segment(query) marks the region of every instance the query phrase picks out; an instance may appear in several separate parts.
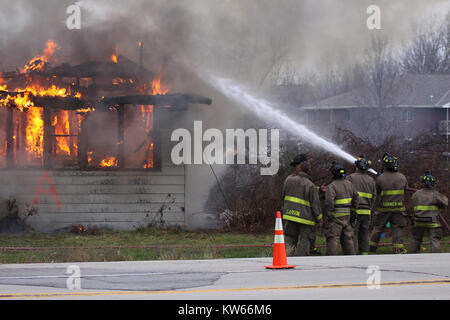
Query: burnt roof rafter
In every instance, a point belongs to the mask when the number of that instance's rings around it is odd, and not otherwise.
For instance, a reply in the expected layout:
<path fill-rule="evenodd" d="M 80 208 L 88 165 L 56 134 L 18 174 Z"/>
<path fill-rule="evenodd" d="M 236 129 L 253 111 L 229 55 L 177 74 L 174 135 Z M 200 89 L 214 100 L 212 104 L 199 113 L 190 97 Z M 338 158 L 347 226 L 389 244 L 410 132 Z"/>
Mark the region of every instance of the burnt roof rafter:
<path fill-rule="evenodd" d="M 125 105 L 153 105 L 157 107 L 168 106 L 179 107 L 183 107 L 189 104 L 203 104 L 210 105 L 213 101 L 209 98 L 198 95 L 177 93 L 161 95 L 136 95 L 118 96 L 104 97 L 99 100 L 93 100 L 81 99 L 73 96 L 61 97 L 44 96 L 34 95 L 30 92 L 18 92 L 0 91 L 0 100 L 9 96 L 12 97 L 23 96 L 28 95 L 30 101 L 37 107 L 76 111 L 77 110 L 87 108 L 95 108 L 95 111 L 110 111 L 111 107 Z"/>

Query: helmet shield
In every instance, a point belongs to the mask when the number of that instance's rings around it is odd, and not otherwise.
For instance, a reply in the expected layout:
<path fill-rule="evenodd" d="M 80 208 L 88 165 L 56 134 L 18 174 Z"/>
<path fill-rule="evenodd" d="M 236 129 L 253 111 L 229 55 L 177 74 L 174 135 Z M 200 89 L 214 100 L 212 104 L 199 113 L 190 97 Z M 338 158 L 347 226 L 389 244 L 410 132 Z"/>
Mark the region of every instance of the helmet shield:
<path fill-rule="evenodd" d="M 426 171 L 424 175 L 420 178 L 421 180 L 421 182 L 424 187 L 431 188 L 435 187 L 437 184 L 437 178 L 432 175 L 431 171 Z"/>
<path fill-rule="evenodd" d="M 394 156 L 387 153 L 386 152 L 382 159 L 383 165 L 388 169 L 393 171 L 397 171 L 399 167 L 399 162 L 398 158 Z"/>
<path fill-rule="evenodd" d="M 355 162 L 356 167 L 360 169 L 361 170 L 366 171 L 369 169 L 370 169 L 372 162 L 369 160 L 363 155 L 359 156 Z"/>
<path fill-rule="evenodd" d="M 338 163 L 335 161 L 333 161 L 331 167 L 331 172 L 334 177 L 344 177 L 347 172 L 346 172 L 345 168 L 342 164 Z"/>

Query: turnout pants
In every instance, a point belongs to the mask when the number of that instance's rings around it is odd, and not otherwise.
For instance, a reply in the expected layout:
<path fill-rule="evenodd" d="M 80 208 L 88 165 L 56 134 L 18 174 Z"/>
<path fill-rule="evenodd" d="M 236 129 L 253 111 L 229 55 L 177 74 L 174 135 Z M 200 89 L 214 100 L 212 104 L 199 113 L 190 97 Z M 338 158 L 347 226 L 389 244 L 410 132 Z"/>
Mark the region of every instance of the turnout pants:
<path fill-rule="evenodd" d="M 286 220 L 283 228 L 285 237 L 286 252 L 287 256 L 308 256 L 310 252 L 311 244 L 314 244 L 316 235 L 316 230 L 315 226 L 307 225 Z"/>
<path fill-rule="evenodd" d="M 340 242 L 343 249 L 345 255 L 355 255 L 354 242 L 353 238 L 354 236 L 354 230 L 350 222 L 350 216 L 336 217 L 329 217 L 326 225 L 325 230 L 327 245 L 327 255 L 338 255 L 339 244 Z"/>
<path fill-rule="evenodd" d="M 399 212 L 375 212 L 374 219 L 374 226 L 370 240 L 371 251 L 375 252 L 381 237 L 381 234 L 384 232 L 387 222 L 390 222 L 392 230 L 392 234 L 393 250 L 394 253 L 402 253 L 404 248 L 403 241 L 403 235 L 404 229 L 407 224 L 407 217 L 405 213 Z"/>
<path fill-rule="evenodd" d="M 369 251 L 369 240 L 370 236 L 369 231 L 371 215 L 366 215 L 358 214 L 355 226 L 355 230 L 354 243 L 355 250 L 358 248 L 360 254 L 367 254 Z"/>
<path fill-rule="evenodd" d="M 431 228 L 414 226 L 412 230 L 412 237 L 409 250 L 410 250 L 410 253 L 419 253 L 423 238 L 427 234 L 431 242 L 431 253 L 439 253 L 441 250 L 440 245 L 440 241 L 442 237 L 442 230 L 440 227 L 436 228 Z"/>

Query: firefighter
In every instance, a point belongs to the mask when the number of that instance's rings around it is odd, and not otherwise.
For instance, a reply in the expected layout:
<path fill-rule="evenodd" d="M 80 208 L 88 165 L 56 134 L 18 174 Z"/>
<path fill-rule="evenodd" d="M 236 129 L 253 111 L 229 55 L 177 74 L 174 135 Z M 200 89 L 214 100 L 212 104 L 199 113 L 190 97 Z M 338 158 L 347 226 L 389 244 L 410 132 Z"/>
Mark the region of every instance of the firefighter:
<path fill-rule="evenodd" d="M 415 192 L 412 197 L 412 201 L 414 209 L 414 225 L 412 231 L 412 237 L 410 247 L 410 253 L 416 253 L 420 251 L 420 247 L 422 243 L 423 236 L 428 233 L 431 243 L 431 253 L 440 253 L 440 240 L 442 236 L 442 231 L 440 223 L 438 210 L 446 208 L 448 205 L 448 198 L 437 191 L 433 189 L 437 184 L 437 180 L 430 171 L 426 171 L 423 177 L 421 177 L 421 181 L 423 188 Z"/>
<path fill-rule="evenodd" d="M 331 171 L 333 176 L 333 180 L 327 187 L 325 193 L 325 204 L 327 216 L 327 223 L 325 227 L 325 231 L 327 244 L 327 255 L 337 255 L 340 241 L 345 255 L 351 255 L 355 254 L 354 244 L 353 239 L 354 231 L 350 221 L 351 208 L 357 208 L 359 201 L 359 197 L 355 188 L 351 182 L 345 178 L 346 171 L 342 164 L 333 161 Z"/>
<path fill-rule="evenodd" d="M 322 217 L 318 190 L 311 180 L 307 173 L 310 171 L 310 164 L 305 154 L 300 154 L 295 157 L 290 165 L 295 168 L 295 172 L 286 178 L 283 188 L 283 208 L 282 208 L 284 224 L 284 231 L 287 255 L 295 255 L 304 256 L 309 255 L 311 245 L 314 241 L 316 236 L 316 225 L 321 221 Z"/>
<path fill-rule="evenodd" d="M 355 160 L 356 172 L 351 174 L 347 178 L 353 185 L 357 191 L 359 196 L 359 203 L 354 213 L 353 217 L 356 219 L 355 224 L 355 231 L 354 242 L 355 250 L 358 249 L 360 254 L 365 255 L 369 253 L 369 229 L 372 209 L 376 199 L 376 182 L 367 172 L 371 166 L 371 162 L 363 154 Z"/>
<path fill-rule="evenodd" d="M 385 153 L 382 159 L 383 169 L 387 170 L 377 177 L 376 181 L 378 197 L 378 203 L 374 215 L 374 226 L 370 240 L 370 252 L 376 252 L 378 243 L 387 223 L 389 223 L 392 229 L 393 253 L 405 253 L 402 237 L 404 228 L 407 224 L 407 217 L 405 205 L 405 190 L 408 186 L 407 180 L 405 176 L 398 172 L 399 164 L 398 158 L 392 155 Z"/>

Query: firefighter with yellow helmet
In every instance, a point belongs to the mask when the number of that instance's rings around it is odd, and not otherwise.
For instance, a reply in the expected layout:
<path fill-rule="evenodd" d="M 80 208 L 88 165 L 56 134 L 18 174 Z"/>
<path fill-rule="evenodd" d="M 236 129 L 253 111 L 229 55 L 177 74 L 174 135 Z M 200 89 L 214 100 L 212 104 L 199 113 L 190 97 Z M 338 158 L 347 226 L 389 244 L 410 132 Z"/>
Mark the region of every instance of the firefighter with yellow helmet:
<path fill-rule="evenodd" d="M 437 179 L 430 171 L 426 171 L 424 175 L 421 178 L 422 188 L 414 193 L 412 197 L 412 201 L 414 212 L 414 225 L 412 231 L 412 237 L 409 250 L 411 254 L 419 252 L 422 241 L 424 235 L 428 235 L 431 242 L 431 252 L 436 253 L 440 252 L 440 242 L 442 235 L 442 230 L 439 219 L 439 209 L 445 209 L 448 205 L 448 198 L 434 189 L 437 184 Z"/>
<path fill-rule="evenodd" d="M 293 173 L 285 179 L 283 190 L 283 208 L 282 208 L 284 224 L 284 231 L 287 255 L 295 255 L 302 256 L 309 255 L 311 246 L 315 239 L 316 235 L 316 226 L 322 219 L 319 194 L 318 190 L 312 181 L 308 174 L 310 167 L 306 154 L 299 154 L 293 160 L 290 165 L 295 168 Z"/>
<path fill-rule="evenodd" d="M 346 170 L 342 164 L 332 161 L 331 172 L 333 176 L 333 181 L 326 187 L 325 196 L 325 204 L 327 219 L 325 230 L 327 246 L 327 255 L 337 255 L 340 242 L 345 255 L 351 255 L 355 254 L 354 244 L 353 240 L 354 232 L 351 222 L 351 210 L 358 208 L 359 197 L 358 193 L 353 185 L 349 180 L 345 179 Z"/>
<path fill-rule="evenodd" d="M 383 167 L 383 173 L 377 177 L 376 182 L 378 197 L 378 202 L 374 216 L 374 226 L 370 240 L 370 252 L 376 252 L 378 244 L 387 224 L 390 223 L 392 230 L 393 253 L 405 253 L 403 242 L 403 233 L 408 221 L 405 204 L 405 191 L 408 187 L 408 183 L 406 177 L 402 173 L 398 172 L 399 164 L 398 158 L 392 155 L 385 153 L 382 159 Z"/>
<path fill-rule="evenodd" d="M 363 154 L 355 160 L 356 171 L 348 176 L 347 179 L 351 181 L 357 191 L 360 198 L 359 203 L 354 213 L 355 215 L 355 238 L 354 236 L 355 250 L 358 249 L 360 254 L 364 255 L 369 253 L 369 239 L 370 235 L 369 230 L 371 219 L 371 215 L 374 204 L 376 200 L 377 192 L 375 180 L 367 173 L 371 166 L 371 161 L 367 159 Z"/>

